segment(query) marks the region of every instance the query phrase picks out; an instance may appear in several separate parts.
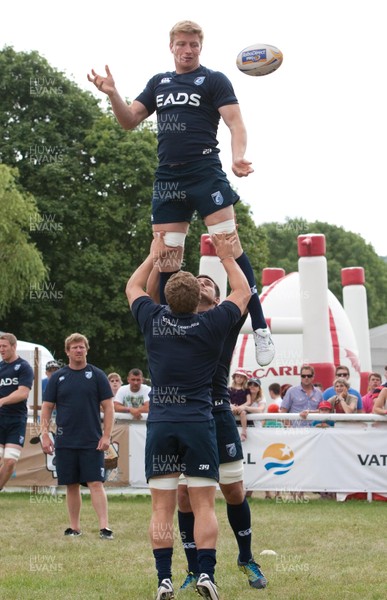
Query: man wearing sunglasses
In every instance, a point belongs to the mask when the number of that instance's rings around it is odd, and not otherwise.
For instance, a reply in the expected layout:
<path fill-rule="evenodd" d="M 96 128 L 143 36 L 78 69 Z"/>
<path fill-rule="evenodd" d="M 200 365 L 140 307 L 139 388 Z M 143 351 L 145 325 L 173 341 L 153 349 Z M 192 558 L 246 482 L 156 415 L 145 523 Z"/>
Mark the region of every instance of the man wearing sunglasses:
<path fill-rule="evenodd" d="M 323 398 L 322 391 L 313 385 L 314 379 L 314 368 L 308 364 L 301 367 L 301 380 L 300 385 L 289 388 L 284 397 L 281 406 L 280 411 L 284 413 L 299 413 L 301 418 L 299 421 L 291 421 L 290 425 L 294 427 L 301 427 L 310 426 L 312 422 L 306 421 L 307 415 L 311 412 L 318 412 L 318 407 Z"/>
<path fill-rule="evenodd" d="M 335 370 L 335 378 L 343 378 L 349 381 L 350 373 L 348 368 L 344 365 L 338 365 Z M 356 396 L 357 400 L 357 412 L 362 414 L 363 410 L 363 404 L 361 395 L 358 390 L 351 387 L 347 390 L 349 394 Z M 336 395 L 335 388 L 332 386 L 323 391 L 323 396 L 324 400 L 328 400 L 332 397 Z"/>

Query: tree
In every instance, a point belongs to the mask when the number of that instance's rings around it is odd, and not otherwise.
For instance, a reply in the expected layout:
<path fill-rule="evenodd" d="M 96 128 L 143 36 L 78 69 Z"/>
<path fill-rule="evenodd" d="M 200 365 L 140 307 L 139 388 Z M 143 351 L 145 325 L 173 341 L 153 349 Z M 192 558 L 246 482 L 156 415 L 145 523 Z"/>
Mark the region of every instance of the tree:
<path fill-rule="evenodd" d="M 328 266 L 328 275 L 329 289 L 342 302 L 341 269 L 347 267 L 364 267 L 365 273 L 370 327 L 374 327 L 385 323 L 387 311 L 387 263 L 377 255 L 372 246 L 366 242 L 360 235 L 346 231 L 341 227 L 317 221 L 309 223 L 301 219 L 287 219 L 284 225 L 276 223 L 266 223 L 261 226 L 270 241 L 269 246 L 270 255 L 269 262 L 270 266 L 284 269 L 288 273 L 298 271 L 298 256 L 297 241 L 298 235 L 303 235 L 309 233 L 320 233 L 325 235 L 326 241 L 326 255 Z"/>
<path fill-rule="evenodd" d="M 16 182 L 16 174 L 6 166 L 0 164 L 0 245 L 1 275 L 0 298 L 0 317 L 2 317 L 13 303 L 20 302 L 27 296 L 35 291 L 44 280 L 46 273 L 40 253 L 30 239 L 30 231 L 40 219 L 34 198 L 27 193 L 19 191 Z"/>
<path fill-rule="evenodd" d="M 0 85 L 0 160 L 12 167 L 17 166 L 23 187 L 35 196 L 41 217 L 40 224 L 31 234 L 44 259 L 49 275 L 36 297 L 27 299 L 8 312 L 5 324 L 21 339 L 28 339 L 46 346 L 59 358 L 64 358 L 63 341 L 67 335 L 78 330 L 90 339 L 89 360 L 106 370 L 113 369 L 123 373 L 136 366 L 148 371 L 142 335 L 129 311 L 125 293 L 126 280 L 146 256 L 152 237 L 150 216 L 153 179 L 156 162 L 156 134 L 151 124 L 145 123 L 134 131 L 127 132 L 120 127 L 110 110 L 103 110 L 92 95 L 80 89 L 35 52 L 17 53 L 7 46 L 0 54 L 2 81 Z M 264 236 L 253 223 L 248 206 L 237 204 L 241 238 L 257 272 L 265 265 L 268 255 Z M 201 219 L 194 218 L 186 243 L 185 268 L 195 273 L 198 269 L 200 236 L 205 230 Z"/>

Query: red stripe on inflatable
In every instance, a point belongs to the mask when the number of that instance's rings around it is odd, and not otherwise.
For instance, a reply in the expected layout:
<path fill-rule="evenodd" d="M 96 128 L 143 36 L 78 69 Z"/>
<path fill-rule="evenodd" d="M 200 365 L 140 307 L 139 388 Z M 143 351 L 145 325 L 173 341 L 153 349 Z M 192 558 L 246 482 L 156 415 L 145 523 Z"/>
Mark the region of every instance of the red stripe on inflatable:
<path fill-rule="evenodd" d="M 333 353 L 333 362 L 336 368 L 340 363 L 340 352 L 338 336 L 337 330 L 333 314 L 331 308 L 329 308 L 329 321 Z"/>
<path fill-rule="evenodd" d="M 249 334 L 243 334 L 243 337 L 239 353 L 238 366 L 238 368 L 243 368 L 244 361 L 245 357 L 245 353 L 247 344 L 249 338 Z"/>

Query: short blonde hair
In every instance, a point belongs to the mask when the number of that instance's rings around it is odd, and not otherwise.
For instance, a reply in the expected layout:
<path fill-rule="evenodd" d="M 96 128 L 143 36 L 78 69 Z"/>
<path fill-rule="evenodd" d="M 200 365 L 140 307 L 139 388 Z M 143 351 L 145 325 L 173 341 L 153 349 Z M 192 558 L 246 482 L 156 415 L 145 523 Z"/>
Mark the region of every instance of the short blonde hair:
<path fill-rule="evenodd" d="M 71 345 L 75 343 L 82 342 L 85 344 L 87 350 L 89 350 L 89 343 L 87 337 L 79 333 L 74 333 L 72 334 L 66 338 L 65 343 L 65 350 L 68 351 Z"/>
<path fill-rule="evenodd" d="M 11 346 L 16 346 L 17 344 L 17 339 L 15 335 L 11 333 L 2 333 L 0 336 L 0 338 L 9 342 Z"/>
<path fill-rule="evenodd" d="M 175 35 L 179 33 L 196 34 L 199 36 L 200 43 L 202 47 L 204 37 L 202 28 L 196 23 L 192 21 L 188 20 L 184 20 L 176 23 L 172 28 L 169 34 L 170 38 L 170 43 L 172 44 L 174 40 Z"/>

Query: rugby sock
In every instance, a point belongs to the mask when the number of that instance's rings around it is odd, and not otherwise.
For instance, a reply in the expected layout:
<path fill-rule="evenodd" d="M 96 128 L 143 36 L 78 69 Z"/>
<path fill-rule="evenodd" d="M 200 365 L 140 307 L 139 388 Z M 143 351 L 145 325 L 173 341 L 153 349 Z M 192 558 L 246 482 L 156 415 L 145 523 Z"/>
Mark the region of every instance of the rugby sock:
<path fill-rule="evenodd" d="M 214 582 L 214 574 L 216 562 L 216 549 L 198 549 L 197 553 L 198 557 L 199 569 L 199 573 L 203 573 L 207 574 L 212 582 Z"/>
<path fill-rule="evenodd" d="M 179 271 L 174 271 L 176 272 L 160 272 L 159 287 L 160 304 L 165 305 L 167 304 L 164 291 L 166 283 L 172 275 Z"/>
<path fill-rule="evenodd" d="M 178 511 L 178 521 L 181 539 L 183 544 L 184 551 L 187 559 L 188 571 L 198 575 L 199 572 L 199 568 L 196 545 L 194 539 L 194 512 L 184 512 Z"/>
<path fill-rule="evenodd" d="M 248 309 L 251 319 L 252 327 L 254 331 L 260 328 L 265 329 L 267 326 L 258 294 L 256 284 L 254 273 L 251 264 L 247 256 L 244 252 L 235 260 L 245 275 L 251 289 L 252 295 L 248 304 Z"/>
<path fill-rule="evenodd" d="M 163 579 L 172 579 L 172 573 L 171 569 L 173 548 L 166 548 L 154 549 L 153 552 L 155 559 L 156 568 L 158 575 L 158 585 L 160 585 Z"/>
<path fill-rule="evenodd" d="M 227 513 L 229 522 L 235 536 L 239 550 L 239 560 L 244 563 L 246 563 L 252 558 L 251 545 L 252 536 L 251 529 L 251 516 L 250 507 L 245 497 L 243 504 L 235 505 L 227 504 Z"/>

